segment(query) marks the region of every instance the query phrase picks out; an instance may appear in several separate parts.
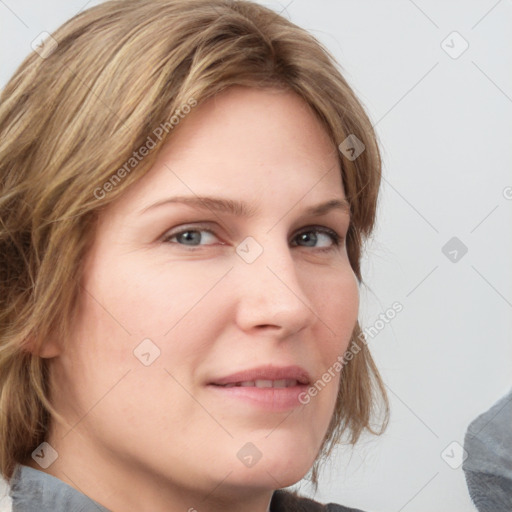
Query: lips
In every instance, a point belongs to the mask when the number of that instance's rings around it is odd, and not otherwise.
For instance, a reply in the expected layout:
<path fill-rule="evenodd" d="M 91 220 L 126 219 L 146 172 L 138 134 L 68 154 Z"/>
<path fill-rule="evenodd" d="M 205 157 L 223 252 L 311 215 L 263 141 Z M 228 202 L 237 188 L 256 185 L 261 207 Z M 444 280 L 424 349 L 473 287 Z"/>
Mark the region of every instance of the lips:
<path fill-rule="evenodd" d="M 213 394 L 212 399 L 217 401 L 219 407 L 224 407 L 232 401 L 236 401 L 237 406 L 235 410 L 240 414 L 282 413 L 305 405 L 300 400 L 301 395 L 306 392 L 307 388 L 311 381 L 310 374 L 303 368 L 299 366 L 279 366 L 267 365 L 239 372 L 212 380 L 207 387 Z"/>
<path fill-rule="evenodd" d="M 213 385 L 227 387 L 285 388 L 300 385 L 308 385 L 311 381 L 309 373 L 303 368 L 296 365 L 279 367 L 271 365 L 266 365 L 243 371 L 238 372 L 224 377 L 216 378 L 209 384 Z"/>
<path fill-rule="evenodd" d="M 292 387 L 298 385 L 298 381 L 295 379 L 290 379 L 268 380 L 260 379 L 253 381 L 247 381 L 232 383 L 224 384 L 220 386 L 225 387 L 245 387 L 268 388 L 285 388 Z"/>
<path fill-rule="evenodd" d="M 304 406 L 300 399 L 301 395 L 306 392 L 308 386 L 311 382 L 310 374 L 303 368 L 295 365 L 285 366 L 266 365 L 239 372 L 226 376 L 213 379 L 207 387 L 213 394 L 213 400 L 218 400 L 219 407 L 224 407 L 232 401 L 236 401 L 237 405 L 236 412 L 240 414 L 282 413 L 298 407 Z"/>

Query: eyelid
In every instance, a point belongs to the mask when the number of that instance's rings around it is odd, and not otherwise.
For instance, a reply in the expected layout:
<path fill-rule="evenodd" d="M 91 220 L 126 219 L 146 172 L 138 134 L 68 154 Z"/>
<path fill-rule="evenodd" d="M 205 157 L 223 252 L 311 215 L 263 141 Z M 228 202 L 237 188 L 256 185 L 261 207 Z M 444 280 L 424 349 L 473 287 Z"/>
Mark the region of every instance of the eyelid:
<path fill-rule="evenodd" d="M 334 247 L 328 248 L 311 248 L 320 251 L 326 251 L 342 247 L 346 237 L 336 229 L 334 229 L 325 225 L 313 224 L 308 224 L 295 231 L 293 235 L 292 240 L 300 234 L 312 231 L 316 231 L 330 236 Z M 201 222 L 196 223 L 182 224 L 168 230 L 159 238 L 162 243 L 169 243 L 169 240 L 187 231 L 204 231 L 209 233 L 219 240 L 219 237 L 215 230 Z M 189 246 L 185 244 L 176 244 L 182 246 L 191 248 L 202 247 L 205 245 Z M 221 241 L 220 245 L 225 245 L 225 242 Z M 296 247 L 301 247 L 296 244 L 293 245 Z M 215 245 L 213 244 L 206 244 L 206 246 L 211 245 Z"/>
<path fill-rule="evenodd" d="M 189 231 L 205 231 L 213 235 L 217 238 L 219 238 L 215 230 L 201 223 L 192 223 L 190 224 L 183 224 L 171 229 L 166 231 L 160 238 L 161 241 L 164 242 L 184 232 Z"/>
<path fill-rule="evenodd" d="M 300 234 L 309 232 L 314 231 L 330 236 L 333 242 L 333 246 L 336 248 L 339 248 L 343 246 L 345 238 L 345 236 L 337 232 L 338 231 L 326 226 L 318 225 L 307 225 L 300 229 L 294 234 L 294 238 Z M 320 251 L 325 251 L 332 250 L 332 248 L 316 248 Z"/>

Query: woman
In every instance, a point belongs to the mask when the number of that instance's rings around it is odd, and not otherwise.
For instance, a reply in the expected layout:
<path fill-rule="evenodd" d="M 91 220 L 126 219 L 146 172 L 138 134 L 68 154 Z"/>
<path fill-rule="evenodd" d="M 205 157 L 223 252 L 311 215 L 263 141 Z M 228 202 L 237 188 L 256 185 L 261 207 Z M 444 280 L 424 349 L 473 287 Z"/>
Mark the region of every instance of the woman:
<path fill-rule="evenodd" d="M 309 34 L 272 11 L 251 2 L 219 0 L 121 0 L 95 6 L 68 21 L 29 56 L 4 89 L 0 105 L 1 335 L 0 467 L 11 486 L 13 510 L 212 511 L 354 510 L 338 505 L 323 505 L 283 490 L 308 474 L 316 487 L 319 464 L 346 435 L 353 445 L 370 423 L 379 400 L 384 404 L 383 431 L 389 418 L 386 392 L 357 320 L 362 242 L 373 230 L 380 177 L 380 158 L 371 123 L 327 51 Z"/>

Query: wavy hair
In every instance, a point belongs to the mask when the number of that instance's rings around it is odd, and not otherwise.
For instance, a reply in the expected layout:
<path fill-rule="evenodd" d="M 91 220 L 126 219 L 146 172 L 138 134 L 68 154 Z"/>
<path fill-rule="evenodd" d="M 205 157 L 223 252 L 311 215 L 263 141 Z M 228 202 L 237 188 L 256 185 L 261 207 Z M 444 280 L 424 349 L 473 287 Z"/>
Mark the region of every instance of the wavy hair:
<path fill-rule="evenodd" d="M 50 404 L 47 361 L 36 353 L 48 338 L 69 339 L 77 310 L 83 259 L 95 236 L 95 223 L 104 208 L 149 171 L 163 145 L 172 137 L 173 129 L 164 129 L 145 156 L 131 170 L 120 171 L 158 127 L 172 125 L 172 116 L 192 100 L 200 103 L 233 85 L 261 88 L 282 87 L 299 94 L 312 108 L 336 147 L 350 135 L 355 135 L 366 148 L 356 159 L 347 158 L 338 150 L 344 189 L 352 211 L 347 240 L 348 258 L 359 283 L 363 283 L 360 265 L 362 245 L 374 228 L 381 173 L 381 159 L 375 133 L 364 109 L 342 75 L 334 58 L 313 36 L 274 11 L 247 0 L 111 0 L 80 13 L 59 27 L 43 45 L 29 55 L 15 72 L 0 97 L 0 473 L 9 480 L 16 464 L 27 460 L 48 433 L 50 421 L 61 418 Z M 343 369 L 333 417 L 310 474 L 316 489 L 320 463 L 348 433 L 350 445 L 356 443 L 364 429 L 380 435 L 389 423 L 389 404 L 383 382 L 365 342 L 359 352 Z M 370 428 L 378 404 L 384 404 L 385 417 L 379 433 Z M 358 321 L 351 340 L 365 339 Z M 105 194 L 105 184 L 122 175 Z"/>

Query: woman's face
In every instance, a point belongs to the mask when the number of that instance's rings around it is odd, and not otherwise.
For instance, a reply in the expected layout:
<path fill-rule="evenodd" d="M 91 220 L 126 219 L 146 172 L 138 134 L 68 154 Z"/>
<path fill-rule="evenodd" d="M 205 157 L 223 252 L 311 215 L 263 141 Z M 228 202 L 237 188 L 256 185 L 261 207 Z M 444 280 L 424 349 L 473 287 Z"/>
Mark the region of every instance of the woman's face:
<path fill-rule="evenodd" d="M 308 385 L 297 386 L 295 380 L 306 379 L 312 386 L 346 351 L 358 314 L 358 284 L 348 259 L 345 243 L 350 217 L 343 207 L 312 209 L 333 200 L 345 201 L 337 153 L 319 121 L 295 93 L 233 87 L 194 109 L 180 122 L 152 170 L 101 215 L 94 243 L 85 261 L 81 303 L 74 336 L 51 361 L 54 405 L 70 421 L 67 429 L 54 424 L 49 441 L 60 455 L 48 471 L 77 483 L 81 490 L 110 504 L 119 498 L 115 486 L 132 489 L 131 506 L 144 499 L 150 481 L 163 492 L 221 497 L 288 486 L 302 478 L 312 465 L 326 433 L 336 403 L 339 372 L 305 406 L 297 397 Z M 244 381 L 244 386 L 221 386 L 217 384 Z M 341 237 L 338 246 L 329 232 L 333 231 Z M 255 369 L 255 374 L 229 376 Z M 189 507 L 198 505 L 182 498 Z"/>

